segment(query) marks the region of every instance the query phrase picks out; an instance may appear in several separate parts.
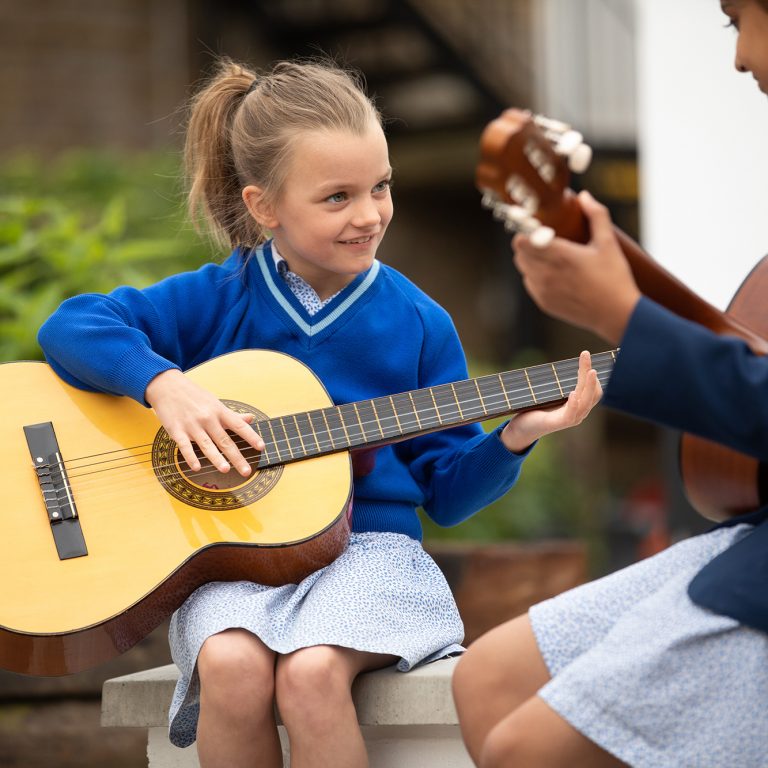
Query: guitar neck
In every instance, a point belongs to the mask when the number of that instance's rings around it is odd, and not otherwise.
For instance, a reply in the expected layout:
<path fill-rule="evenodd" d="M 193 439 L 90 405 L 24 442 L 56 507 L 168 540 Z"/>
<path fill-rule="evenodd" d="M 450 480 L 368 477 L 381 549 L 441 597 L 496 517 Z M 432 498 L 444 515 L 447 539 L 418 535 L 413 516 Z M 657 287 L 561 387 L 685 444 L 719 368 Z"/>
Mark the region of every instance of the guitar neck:
<path fill-rule="evenodd" d="M 683 283 L 662 267 L 640 248 L 638 244 L 622 231 L 617 228 L 615 230 L 619 243 L 632 271 L 639 288 L 643 293 L 682 317 L 697 323 L 719 334 L 731 335 L 743 339 L 756 354 L 768 354 L 768 341 L 730 315 L 719 310 L 698 296 Z"/>
<path fill-rule="evenodd" d="M 379 446 L 453 427 L 507 415 L 538 407 L 555 405 L 564 401 L 577 384 L 578 358 L 564 360 L 417 390 L 262 420 L 252 425 L 266 443 L 257 465 L 262 468 L 341 451 Z M 607 384 L 616 356 L 612 350 L 592 355 L 592 364 L 602 385 Z"/>
<path fill-rule="evenodd" d="M 613 227 L 616 237 L 641 292 L 679 316 L 701 325 L 716 333 L 738 337 L 745 341 L 756 354 L 768 354 L 768 341 L 733 316 L 718 309 L 704 300 L 658 263 L 630 237 L 618 227 Z M 573 192 L 567 189 L 562 199 L 558 201 L 556 220 L 550 221 L 551 212 L 542 217 L 546 223 L 554 226 L 560 236 L 586 244 L 590 238 L 589 225 Z"/>

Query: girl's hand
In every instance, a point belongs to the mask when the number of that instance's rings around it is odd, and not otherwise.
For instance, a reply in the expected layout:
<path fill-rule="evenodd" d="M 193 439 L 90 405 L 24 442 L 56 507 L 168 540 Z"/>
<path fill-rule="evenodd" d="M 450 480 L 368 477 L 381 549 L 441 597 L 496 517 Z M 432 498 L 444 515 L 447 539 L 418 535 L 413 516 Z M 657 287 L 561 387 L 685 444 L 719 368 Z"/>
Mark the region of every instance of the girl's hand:
<path fill-rule="evenodd" d="M 602 397 L 602 388 L 597 377 L 597 373 L 591 366 L 591 356 L 586 350 L 580 354 L 576 388 L 570 393 L 564 405 L 547 409 L 535 409 L 518 414 L 507 425 L 501 433 L 501 438 L 508 450 L 519 454 L 542 436 L 580 424 Z"/>
<path fill-rule="evenodd" d="M 171 438 L 177 443 L 180 452 L 192 471 L 198 471 L 202 468 L 193 447 L 193 442 L 219 472 L 228 472 L 232 464 L 243 477 L 250 475 L 252 469 L 226 430 L 233 432 L 258 451 L 264 450 L 264 441 L 250 426 L 253 415 L 237 413 L 226 406 L 212 394 L 196 384 L 176 369 L 170 369 L 157 375 L 146 388 L 145 397 Z"/>

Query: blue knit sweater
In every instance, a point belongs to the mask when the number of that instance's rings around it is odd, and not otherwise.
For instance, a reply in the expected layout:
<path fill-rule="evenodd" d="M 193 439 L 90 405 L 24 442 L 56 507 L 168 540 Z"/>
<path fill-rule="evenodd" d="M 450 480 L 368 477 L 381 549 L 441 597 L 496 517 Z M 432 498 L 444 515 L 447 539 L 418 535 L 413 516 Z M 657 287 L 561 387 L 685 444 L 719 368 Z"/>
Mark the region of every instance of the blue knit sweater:
<path fill-rule="evenodd" d="M 172 276 L 144 290 L 121 286 L 108 295 L 86 294 L 66 300 L 41 328 L 38 339 L 52 368 L 67 382 L 83 389 L 130 396 L 143 404 L 146 385 L 161 372 L 173 367 L 185 370 L 224 353 L 247 348 L 263 348 L 287 353 L 305 363 L 322 381 L 336 405 L 468 378 L 465 358 L 450 315 L 401 274 L 378 261 L 311 317 L 279 276 L 268 243 L 254 251 L 237 250 L 222 264 L 208 264 L 196 271 Z M 404 441 L 378 450 L 373 472 L 355 480 L 353 527 L 354 531 L 394 531 L 421 539 L 421 526 L 415 509 L 421 507 L 440 525 L 455 525 L 504 494 L 517 480 L 524 456 L 509 452 L 500 440 L 498 429 L 486 435 L 479 425 L 467 425 Z"/>

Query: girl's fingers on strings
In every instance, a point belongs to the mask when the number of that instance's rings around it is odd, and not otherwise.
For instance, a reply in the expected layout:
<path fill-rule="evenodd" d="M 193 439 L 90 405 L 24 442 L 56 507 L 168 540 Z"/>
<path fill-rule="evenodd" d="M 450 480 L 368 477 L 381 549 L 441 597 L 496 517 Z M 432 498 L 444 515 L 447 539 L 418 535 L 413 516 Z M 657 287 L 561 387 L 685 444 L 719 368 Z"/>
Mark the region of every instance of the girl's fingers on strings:
<path fill-rule="evenodd" d="M 230 410 L 225 423 L 225 427 L 239 436 L 249 445 L 258 451 L 264 450 L 265 445 L 261 436 L 253 429 L 251 425 L 254 419 L 253 413 L 244 414 L 236 412 Z"/>
<path fill-rule="evenodd" d="M 237 445 L 230 435 L 223 429 L 212 436 L 214 443 L 220 450 L 226 458 L 237 470 L 242 476 L 248 476 L 251 472 L 251 468 L 249 464 L 238 449 Z"/>
<path fill-rule="evenodd" d="M 170 435 L 172 439 L 176 442 L 177 448 L 188 465 L 193 471 L 199 471 L 201 466 L 191 441 L 185 437 L 176 437 Z"/>
<path fill-rule="evenodd" d="M 192 437 L 193 441 L 197 444 L 199 448 L 204 455 L 218 471 L 225 473 L 229 471 L 230 465 L 219 450 L 213 438 L 207 433 L 203 433 Z"/>

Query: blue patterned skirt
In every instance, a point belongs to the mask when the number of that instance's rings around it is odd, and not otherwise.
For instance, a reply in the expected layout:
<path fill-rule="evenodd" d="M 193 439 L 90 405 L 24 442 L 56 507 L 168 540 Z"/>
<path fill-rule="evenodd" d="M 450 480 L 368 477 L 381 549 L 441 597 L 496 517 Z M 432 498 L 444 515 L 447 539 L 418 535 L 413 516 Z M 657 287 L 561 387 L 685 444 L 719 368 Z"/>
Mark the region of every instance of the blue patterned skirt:
<path fill-rule="evenodd" d="M 577 730 L 634 768 L 730 768 L 768 766 L 768 635 L 693 604 L 686 589 L 694 575 L 713 558 L 754 530 L 749 525 L 721 528 L 687 539 L 648 559 L 532 607 L 529 614 L 534 633 L 552 678 L 538 694 Z"/>
<path fill-rule="evenodd" d="M 286 654 L 308 646 L 334 645 L 370 652 L 399 656 L 398 669 L 405 672 L 417 665 L 461 652 L 464 629 L 452 595 L 443 574 L 418 541 L 399 533 L 352 533 L 347 550 L 331 564 L 307 577 L 297 585 L 270 587 L 248 582 L 214 582 L 198 588 L 172 617 L 169 635 L 172 658 L 181 671 L 169 712 L 169 735 L 172 743 L 183 748 L 195 742 L 199 705 L 199 681 L 196 670 L 197 657 L 206 638 L 231 628 L 242 628 L 251 632 L 276 653 Z"/>

